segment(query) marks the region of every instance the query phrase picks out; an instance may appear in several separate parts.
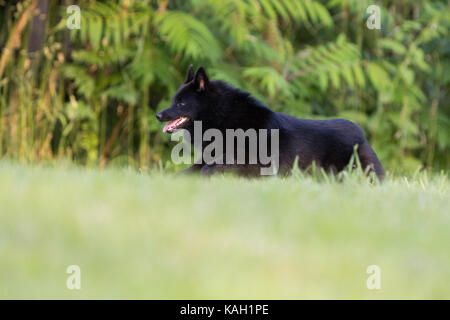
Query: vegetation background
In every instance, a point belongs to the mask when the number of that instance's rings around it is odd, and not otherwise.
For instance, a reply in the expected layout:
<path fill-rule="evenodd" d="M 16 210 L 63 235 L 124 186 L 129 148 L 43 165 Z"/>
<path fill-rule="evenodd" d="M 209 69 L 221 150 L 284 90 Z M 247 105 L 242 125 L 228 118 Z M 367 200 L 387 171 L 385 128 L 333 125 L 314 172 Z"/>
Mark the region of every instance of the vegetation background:
<path fill-rule="evenodd" d="M 138 168 L 169 167 L 169 136 L 162 133 L 160 124 L 155 120 L 155 113 L 169 105 L 171 96 L 183 80 L 188 65 L 205 66 L 211 78 L 224 80 L 251 93 L 275 110 L 306 118 L 346 118 L 361 125 L 386 168 L 395 172 L 410 172 L 420 167 L 432 170 L 447 170 L 450 160 L 450 115 L 449 100 L 450 64 L 450 7 L 447 1 L 376 1 L 354 0 L 304 1 L 284 0 L 153 0 L 85 1 L 49 0 L 2 1 L 0 5 L 0 156 L 28 163 L 67 160 L 90 166 L 123 165 Z M 381 30 L 371 30 L 366 27 L 367 9 L 372 3 L 381 7 Z M 67 29 L 67 6 L 77 4 L 81 9 L 81 29 Z"/>

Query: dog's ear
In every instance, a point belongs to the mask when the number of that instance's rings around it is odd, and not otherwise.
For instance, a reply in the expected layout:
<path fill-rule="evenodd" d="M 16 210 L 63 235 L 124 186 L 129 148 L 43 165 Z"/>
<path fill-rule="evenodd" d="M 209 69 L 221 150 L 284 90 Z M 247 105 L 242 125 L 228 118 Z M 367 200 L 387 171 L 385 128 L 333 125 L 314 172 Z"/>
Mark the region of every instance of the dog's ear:
<path fill-rule="evenodd" d="M 185 83 L 191 82 L 194 77 L 194 72 L 193 65 L 191 64 L 188 69 L 185 81 Z"/>
<path fill-rule="evenodd" d="M 194 82 L 196 87 L 196 90 L 200 92 L 204 91 L 208 87 L 209 81 L 208 77 L 207 77 L 205 69 L 202 67 L 200 67 L 197 71 L 194 78 Z"/>

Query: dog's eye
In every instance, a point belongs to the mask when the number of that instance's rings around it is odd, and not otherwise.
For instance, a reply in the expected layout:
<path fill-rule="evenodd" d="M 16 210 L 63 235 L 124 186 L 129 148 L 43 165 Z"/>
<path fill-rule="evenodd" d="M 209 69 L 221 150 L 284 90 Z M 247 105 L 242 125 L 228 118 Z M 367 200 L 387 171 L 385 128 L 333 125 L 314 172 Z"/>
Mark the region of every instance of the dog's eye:
<path fill-rule="evenodd" d="M 185 105 L 185 103 L 181 102 L 180 102 L 176 104 L 178 105 L 176 106 L 181 107 Z"/>

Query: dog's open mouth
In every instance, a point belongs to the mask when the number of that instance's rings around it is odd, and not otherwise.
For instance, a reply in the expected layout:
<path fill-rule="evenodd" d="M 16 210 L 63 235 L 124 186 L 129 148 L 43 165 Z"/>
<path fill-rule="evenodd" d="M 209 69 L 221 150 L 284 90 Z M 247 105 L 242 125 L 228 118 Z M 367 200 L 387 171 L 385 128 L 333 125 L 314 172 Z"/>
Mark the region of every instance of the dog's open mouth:
<path fill-rule="evenodd" d="M 188 122 L 189 118 L 184 116 L 178 118 L 177 119 L 172 121 L 164 126 L 163 131 L 164 132 L 166 132 L 171 133 L 177 129 L 181 128 L 182 126 Z"/>

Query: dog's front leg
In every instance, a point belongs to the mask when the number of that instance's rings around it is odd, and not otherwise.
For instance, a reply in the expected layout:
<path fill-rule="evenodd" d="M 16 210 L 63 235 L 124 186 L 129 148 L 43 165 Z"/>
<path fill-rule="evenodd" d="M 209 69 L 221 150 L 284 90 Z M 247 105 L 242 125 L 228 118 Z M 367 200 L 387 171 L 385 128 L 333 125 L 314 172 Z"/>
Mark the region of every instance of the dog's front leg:
<path fill-rule="evenodd" d="M 200 171 L 202 175 L 206 175 L 206 176 L 218 173 L 222 173 L 229 172 L 238 173 L 238 166 L 234 165 L 226 164 L 217 164 L 213 163 L 211 164 L 206 164 L 202 167 Z"/>
<path fill-rule="evenodd" d="M 203 163 L 199 164 L 194 164 L 188 168 L 187 168 L 183 170 L 178 173 L 180 175 L 196 173 L 200 172 L 202 168 L 205 164 Z"/>
<path fill-rule="evenodd" d="M 214 164 L 205 164 L 201 169 L 200 171 L 202 175 L 208 176 L 217 173 L 222 173 L 225 171 L 225 167 L 224 165 Z"/>

